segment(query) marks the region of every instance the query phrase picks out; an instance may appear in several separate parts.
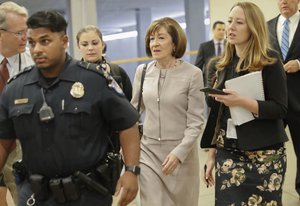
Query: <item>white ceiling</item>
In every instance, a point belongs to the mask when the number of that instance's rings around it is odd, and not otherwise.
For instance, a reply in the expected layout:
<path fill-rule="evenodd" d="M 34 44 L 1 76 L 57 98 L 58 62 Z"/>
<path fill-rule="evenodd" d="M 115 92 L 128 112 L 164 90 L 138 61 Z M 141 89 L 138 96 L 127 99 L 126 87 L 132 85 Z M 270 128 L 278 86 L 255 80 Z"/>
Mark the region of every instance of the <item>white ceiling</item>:
<path fill-rule="evenodd" d="M 113 32 L 117 31 L 121 28 L 128 31 L 128 28 L 134 28 L 136 23 L 135 22 L 135 9 L 150 9 L 152 14 L 152 19 L 159 18 L 165 16 L 184 18 L 184 0 L 96 0 L 97 4 L 98 18 L 98 23 L 100 27 L 104 34 Z M 26 7 L 30 14 L 40 10 L 50 9 L 54 9 L 62 11 L 68 11 L 69 1 L 77 1 L 75 0 L 15 0 L 15 2 Z"/>

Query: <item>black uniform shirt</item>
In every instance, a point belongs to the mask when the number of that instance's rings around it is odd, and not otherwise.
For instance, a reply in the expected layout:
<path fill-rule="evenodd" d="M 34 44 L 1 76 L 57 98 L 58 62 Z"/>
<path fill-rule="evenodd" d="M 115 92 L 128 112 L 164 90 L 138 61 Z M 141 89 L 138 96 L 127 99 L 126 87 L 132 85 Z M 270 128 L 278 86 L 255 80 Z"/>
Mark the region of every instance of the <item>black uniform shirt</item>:
<path fill-rule="evenodd" d="M 49 177 L 70 175 L 77 170 L 84 170 L 96 165 L 104 156 L 108 143 L 107 133 L 109 128 L 119 131 L 129 128 L 137 122 L 138 118 L 138 114 L 124 96 L 118 94 L 113 90 L 107 86 L 107 81 L 100 73 L 92 69 L 87 69 L 85 63 L 73 60 L 68 56 L 64 69 L 56 79 L 49 85 L 36 67 L 29 69 L 21 74 L 14 80 L 7 84 L 0 101 L 0 138 L 19 138 L 23 149 L 23 160 L 28 170 L 32 173 L 37 173 Z M 43 99 L 41 89 L 43 87 L 46 103 L 52 108 L 55 118 L 48 122 L 41 122 L 39 118 L 39 111 L 43 104 Z M 70 93 L 75 90 L 74 86 L 75 82 L 82 84 L 84 88 L 77 92 L 81 97 Z M 95 68 L 95 65 L 87 65 L 91 68 Z"/>

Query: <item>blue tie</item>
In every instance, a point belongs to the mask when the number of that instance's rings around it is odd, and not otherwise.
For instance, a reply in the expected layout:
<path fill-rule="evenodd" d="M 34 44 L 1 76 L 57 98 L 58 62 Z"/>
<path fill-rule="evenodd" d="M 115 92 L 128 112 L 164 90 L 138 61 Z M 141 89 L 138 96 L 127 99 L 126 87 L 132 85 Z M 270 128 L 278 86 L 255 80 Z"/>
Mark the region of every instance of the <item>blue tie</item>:
<path fill-rule="evenodd" d="M 285 60 L 289 49 L 289 21 L 287 18 L 284 22 L 283 27 L 284 25 L 283 30 L 281 44 L 281 50 L 283 58 L 283 60 Z"/>
<path fill-rule="evenodd" d="M 217 45 L 218 45 L 217 50 L 217 56 L 220 56 L 222 52 L 221 47 L 221 42 L 218 42 Z"/>

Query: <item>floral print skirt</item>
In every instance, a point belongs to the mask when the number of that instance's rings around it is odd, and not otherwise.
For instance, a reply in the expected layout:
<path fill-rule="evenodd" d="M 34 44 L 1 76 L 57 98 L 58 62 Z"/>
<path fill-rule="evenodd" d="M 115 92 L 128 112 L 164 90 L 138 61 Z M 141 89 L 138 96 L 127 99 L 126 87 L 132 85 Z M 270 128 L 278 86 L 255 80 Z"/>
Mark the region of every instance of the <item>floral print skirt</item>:
<path fill-rule="evenodd" d="M 282 206 L 282 189 L 286 168 L 287 161 L 285 147 L 274 147 L 274 149 L 251 151 L 242 151 L 233 147 L 236 146 L 235 140 L 226 138 L 222 130 L 218 137 L 217 142 L 216 169 L 215 203 L 216 206 Z M 229 145 L 234 146 L 232 147 L 225 147 Z"/>

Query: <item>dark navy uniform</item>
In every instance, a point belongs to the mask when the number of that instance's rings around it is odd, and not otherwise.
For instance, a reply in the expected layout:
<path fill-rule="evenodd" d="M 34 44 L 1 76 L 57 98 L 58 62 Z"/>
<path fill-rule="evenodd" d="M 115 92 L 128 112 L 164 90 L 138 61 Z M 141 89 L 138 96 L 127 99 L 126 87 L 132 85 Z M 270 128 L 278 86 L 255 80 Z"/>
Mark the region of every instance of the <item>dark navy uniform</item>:
<path fill-rule="evenodd" d="M 86 171 L 92 168 L 104 158 L 109 143 L 107 136 L 110 130 L 120 131 L 132 127 L 138 120 L 138 114 L 125 97 L 108 87 L 107 81 L 100 71 L 95 70 L 96 66 L 75 60 L 68 56 L 63 70 L 56 79 L 45 79 L 36 67 L 27 68 L 24 72 L 20 74 L 6 86 L 1 99 L 0 112 L 0 138 L 19 138 L 23 149 L 23 161 L 28 171 L 33 174 L 40 174 L 46 177 L 47 179 L 55 177 L 64 177 L 73 174 L 76 170 Z M 54 118 L 48 122 L 40 122 L 39 111 L 45 101 L 52 109 L 54 114 Z M 71 205 L 94 205 L 104 203 L 99 201 L 99 197 L 88 198 L 82 197 L 81 200 L 85 202 L 76 204 L 72 201 Z M 45 98 L 44 102 L 41 89 L 42 87 Z M 88 202 L 88 199 L 94 199 L 94 202 Z M 48 202 L 43 205 L 56 204 Z"/>

